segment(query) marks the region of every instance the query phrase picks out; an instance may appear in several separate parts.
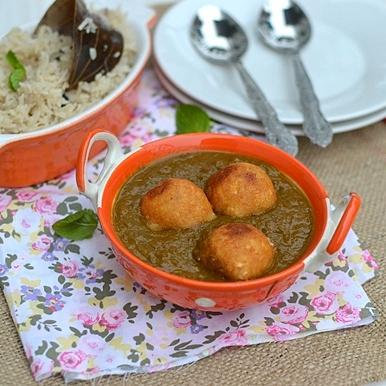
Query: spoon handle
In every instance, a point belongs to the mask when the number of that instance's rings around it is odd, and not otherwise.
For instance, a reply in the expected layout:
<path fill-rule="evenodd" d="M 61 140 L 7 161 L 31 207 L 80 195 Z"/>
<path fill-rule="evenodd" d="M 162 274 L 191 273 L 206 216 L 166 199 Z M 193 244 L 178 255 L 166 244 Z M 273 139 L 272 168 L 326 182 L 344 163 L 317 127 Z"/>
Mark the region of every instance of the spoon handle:
<path fill-rule="evenodd" d="M 313 143 L 323 147 L 325 147 L 331 143 L 333 135 L 331 126 L 327 121 L 321 111 L 319 101 L 316 95 L 311 81 L 298 53 L 292 54 L 294 66 L 296 81 L 299 92 L 304 119 L 303 126 L 303 130 L 306 135 Z"/>
<path fill-rule="evenodd" d="M 243 82 L 250 100 L 251 106 L 263 124 L 265 132 L 268 142 L 295 156 L 298 151 L 298 144 L 297 139 L 292 132 L 285 127 L 280 121 L 275 110 L 269 102 L 263 92 L 253 79 L 244 66 L 241 61 L 235 61 L 234 64 L 238 71 Z"/>

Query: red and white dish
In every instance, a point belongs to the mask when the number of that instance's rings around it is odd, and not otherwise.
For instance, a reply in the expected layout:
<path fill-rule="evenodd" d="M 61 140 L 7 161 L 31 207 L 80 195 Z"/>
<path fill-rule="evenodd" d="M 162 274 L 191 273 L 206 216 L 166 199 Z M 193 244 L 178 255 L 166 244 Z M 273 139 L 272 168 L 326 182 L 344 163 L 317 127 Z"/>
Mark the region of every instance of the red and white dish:
<path fill-rule="evenodd" d="M 148 143 L 128 154 L 123 154 L 118 139 L 110 133 L 98 130 L 89 134 L 82 146 L 79 156 L 76 178 L 79 191 L 89 197 L 93 203 L 106 237 L 110 242 L 118 261 L 133 279 L 158 297 L 187 308 L 216 311 L 241 309 L 266 300 L 277 295 L 287 289 L 297 280 L 304 269 L 312 272 L 321 264 L 336 255 L 347 235 L 357 215 L 361 202 L 360 196 L 351 192 L 336 209 L 332 210 L 327 193 L 321 184 L 308 168 L 293 157 L 276 147 L 254 139 L 238 136 L 209 133 L 197 133 L 171 136 Z M 138 170 L 148 164 L 169 156 L 196 151 L 225 151 L 256 158 L 275 167 L 294 181 L 309 199 L 315 219 L 312 237 L 306 249 L 294 264 L 282 271 L 259 279 L 234 282 L 212 282 L 189 279 L 164 271 L 140 259 L 124 245 L 115 232 L 112 221 L 115 198 L 125 181 Z M 87 175 L 87 162 L 91 148 L 98 141 L 107 142 L 108 150 L 101 174 L 95 182 L 89 182 Z"/>
<path fill-rule="evenodd" d="M 150 29 L 155 23 L 154 11 L 139 4 L 135 5 L 125 0 L 85 0 L 88 7 L 95 9 L 107 8 L 112 9 L 122 9 L 135 36 L 137 47 L 137 55 L 136 60 L 130 72 L 118 86 L 104 98 L 81 112 L 61 122 L 39 130 L 17 134 L 0 134 L 0 161 L 2 165 L 0 172 L 0 187 L 20 187 L 39 183 L 58 176 L 72 169 L 75 165 L 81 142 L 91 130 L 102 127 L 107 131 L 117 134 L 125 128 L 130 120 L 137 103 L 137 89 L 144 69 L 151 53 L 151 42 Z M 39 21 L 53 0 L 19 0 L 12 2 L 0 2 L 0 37 L 6 34 L 12 27 L 19 26 L 26 29 L 32 29 Z M 101 150 L 100 146 L 94 150 L 94 154 Z"/>

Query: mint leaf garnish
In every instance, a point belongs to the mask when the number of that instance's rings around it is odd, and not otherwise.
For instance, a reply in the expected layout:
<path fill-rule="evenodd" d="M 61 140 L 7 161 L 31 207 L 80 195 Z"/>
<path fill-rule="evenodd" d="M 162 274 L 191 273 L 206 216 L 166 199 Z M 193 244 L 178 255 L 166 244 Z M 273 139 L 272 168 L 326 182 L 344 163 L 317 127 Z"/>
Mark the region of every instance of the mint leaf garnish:
<path fill-rule="evenodd" d="M 208 115 L 204 110 L 197 106 L 189 104 L 181 104 L 177 106 L 176 113 L 176 133 L 179 134 L 189 133 L 204 132 L 209 132 L 211 125 L 211 121 Z"/>
<path fill-rule="evenodd" d="M 54 223 L 53 226 L 54 231 L 60 236 L 72 240 L 80 240 L 87 239 L 92 237 L 97 227 L 98 223 L 98 218 L 96 214 L 92 210 L 88 209 L 82 209 Z"/>

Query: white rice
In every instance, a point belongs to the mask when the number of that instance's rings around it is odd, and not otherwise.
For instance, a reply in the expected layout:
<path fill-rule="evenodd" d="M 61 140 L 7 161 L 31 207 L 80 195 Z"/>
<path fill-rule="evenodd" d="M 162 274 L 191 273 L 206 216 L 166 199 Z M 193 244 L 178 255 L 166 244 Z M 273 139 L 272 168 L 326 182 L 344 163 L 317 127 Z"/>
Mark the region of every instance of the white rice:
<path fill-rule="evenodd" d="M 72 41 L 70 37 L 62 36 L 45 26 L 40 28 L 36 37 L 32 37 L 30 32 L 26 32 L 18 28 L 11 30 L 8 35 L 0 41 L 0 133 L 17 133 L 33 131 L 52 125 L 72 116 L 99 101 L 106 96 L 120 84 L 130 71 L 137 55 L 135 41 L 123 14 L 118 11 L 106 11 L 104 15 L 113 27 L 121 32 L 124 38 L 124 49 L 120 60 L 113 70 L 104 75 L 98 74 L 93 82 L 80 82 L 77 89 L 66 92 L 71 64 L 72 54 Z M 11 69 L 6 60 L 6 55 L 9 50 L 13 51 L 26 69 L 27 77 L 21 84 L 16 93 L 9 88 L 8 79 Z M 96 51 L 89 53 L 95 58 Z"/>

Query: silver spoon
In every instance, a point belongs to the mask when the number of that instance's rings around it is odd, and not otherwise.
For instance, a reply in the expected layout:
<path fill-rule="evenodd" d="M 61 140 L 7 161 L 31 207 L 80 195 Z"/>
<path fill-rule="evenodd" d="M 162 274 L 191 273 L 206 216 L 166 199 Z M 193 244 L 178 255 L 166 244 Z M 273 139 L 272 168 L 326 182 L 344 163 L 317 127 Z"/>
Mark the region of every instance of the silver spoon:
<path fill-rule="evenodd" d="M 297 86 L 299 91 L 301 104 L 304 118 L 303 127 L 303 131 L 312 142 L 320 146 L 325 147 L 331 143 L 333 135 L 332 128 L 323 115 L 320 109 L 319 101 L 313 88 L 312 83 L 301 60 L 299 53 L 300 49 L 308 42 L 311 36 L 311 25 L 309 20 L 303 11 L 296 3 L 291 0 L 268 0 L 265 4 L 259 16 L 258 25 L 258 29 L 261 37 L 268 46 L 279 52 L 291 55 L 294 67 Z"/>
<path fill-rule="evenodd" d="M 247 92 L 252 107 L 263 124 L 266 136 L 269 142 L 291 154 L 296 155 L 298 150 L 298 143 L 296 138 L 279 120 L 275 111 L 264 95 L 262 91 L 249 74 L 241 62 L 241 58 L 247 50 L 248 44 L 247 36 L 238 23 L 229 15 L 218 7 L 213 5 L 205 5 L 198 10 L 191 26 L 191 39 L 194 46 L 201 55 L 206 59 L 216 64 L 233 65 L 238 70 Z"/>

